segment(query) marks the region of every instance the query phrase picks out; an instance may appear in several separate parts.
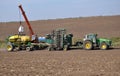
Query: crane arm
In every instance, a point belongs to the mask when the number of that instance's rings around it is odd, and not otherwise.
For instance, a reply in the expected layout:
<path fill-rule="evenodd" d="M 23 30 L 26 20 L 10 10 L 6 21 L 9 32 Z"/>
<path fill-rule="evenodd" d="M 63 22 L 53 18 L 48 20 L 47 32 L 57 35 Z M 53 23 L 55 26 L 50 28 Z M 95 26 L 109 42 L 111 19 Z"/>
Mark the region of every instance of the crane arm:
<path fill-rule="evenodd" d="M 30 31 L 30 36 L 34 35 L 34 33 L 30 24 L 24 11 L 21 4 L 20 6 L 19 4 L 19 9 L 20 9 L 25 20 L 27 24 Z"/>

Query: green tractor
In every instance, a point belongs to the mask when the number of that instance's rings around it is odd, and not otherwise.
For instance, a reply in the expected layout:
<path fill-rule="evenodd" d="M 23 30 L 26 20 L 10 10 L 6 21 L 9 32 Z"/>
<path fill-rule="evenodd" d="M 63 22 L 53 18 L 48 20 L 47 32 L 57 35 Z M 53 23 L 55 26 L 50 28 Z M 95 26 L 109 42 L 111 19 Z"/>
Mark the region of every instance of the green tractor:
<path fill-rule="evenodd" d="M 95 48 L 100 48 L 102 50 L 106 50 L 110 48 L 112 41 L 108 39 L 98 38 L 97 39 L 97 34 L 89 34 L 85 35 L 85 36 L 83 40 L 83 48 L 87 50 L 91 50 Z"/>

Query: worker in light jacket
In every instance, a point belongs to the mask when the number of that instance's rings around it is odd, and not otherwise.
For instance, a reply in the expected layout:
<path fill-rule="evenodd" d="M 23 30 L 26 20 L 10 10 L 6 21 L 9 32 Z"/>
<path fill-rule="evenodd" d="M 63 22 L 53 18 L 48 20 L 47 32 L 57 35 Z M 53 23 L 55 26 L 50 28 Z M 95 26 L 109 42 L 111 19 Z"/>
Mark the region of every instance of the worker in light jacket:
<path fill-rule="evenodd" d="M 18 34 L 21 35 L 22 35 L 24 31 L 24 28 L 21 24 L 18 30 Z"/>

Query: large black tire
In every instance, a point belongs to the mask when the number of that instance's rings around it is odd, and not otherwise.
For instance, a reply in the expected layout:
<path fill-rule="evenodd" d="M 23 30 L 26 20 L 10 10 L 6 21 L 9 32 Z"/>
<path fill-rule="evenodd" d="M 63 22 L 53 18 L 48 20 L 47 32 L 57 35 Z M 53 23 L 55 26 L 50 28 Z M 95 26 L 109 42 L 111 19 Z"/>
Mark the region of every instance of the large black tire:
<path fill-rule="evenodd" d="M 93 43 L 91 41 L 87 40 L 88 41 L 84 41 L 83 48 L 86 50 L 92 50 L 93 48 Z"/>
<path fill-rule="evenodd" d="M 104 42 L 100 44 L 100 49 L 103 50 L 107 50 L 108 49 L 108 45 Z"/>
<path fill-rule="evenodd" d="M 8 42 L 7 44 L 7 48 L 6 46 L 8 52 L 9 52 L 13 51 L 14 47 L 12 44 L 13 43 Z"/>

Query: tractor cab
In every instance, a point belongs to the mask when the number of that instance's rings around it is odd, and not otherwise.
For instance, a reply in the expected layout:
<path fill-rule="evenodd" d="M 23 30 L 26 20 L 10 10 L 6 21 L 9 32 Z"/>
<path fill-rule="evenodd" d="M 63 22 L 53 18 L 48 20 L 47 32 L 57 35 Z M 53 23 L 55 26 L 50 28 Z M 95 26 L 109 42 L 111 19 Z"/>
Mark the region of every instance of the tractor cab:
<path fill-rule="evenodd" d="M 85 35 L 85 36 L 83 40 L 84 41 L 89 40 L 93 42 L 94 43 L 96 43 L 97 39 L 97 34 L 89 34 Z"/>

